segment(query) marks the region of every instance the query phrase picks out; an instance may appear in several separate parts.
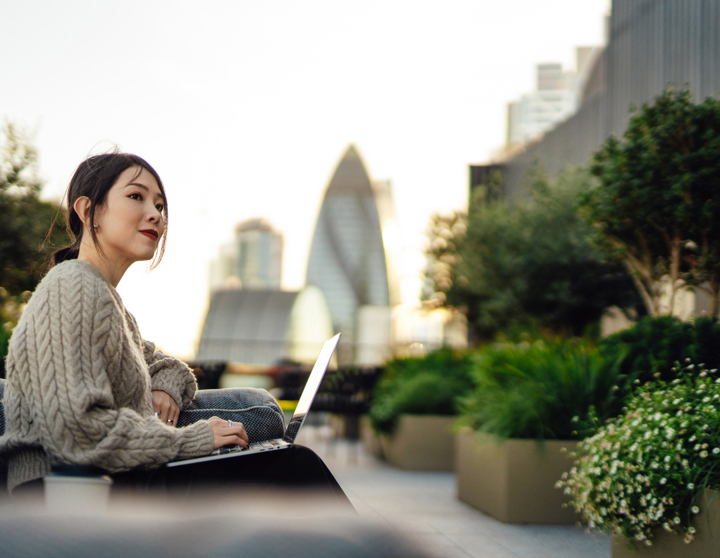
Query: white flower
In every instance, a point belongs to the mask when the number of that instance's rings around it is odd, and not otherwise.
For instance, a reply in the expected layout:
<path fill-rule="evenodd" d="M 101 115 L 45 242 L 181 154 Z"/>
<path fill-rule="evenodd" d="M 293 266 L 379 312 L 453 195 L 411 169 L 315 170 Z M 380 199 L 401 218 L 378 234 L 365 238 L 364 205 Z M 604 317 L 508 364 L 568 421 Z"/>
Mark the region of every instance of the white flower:
<path fill-rule="evenodd" d="M 667 480 L 664 476 L 663 479 L 662 477 L 660 481 L 659 481 L 661 485 L 662 485 L 666 484 Z"/>
<path fill-rule="evenodd" d="M 717 447 L 712 450 L 712 452 L 715 456 L 716 455 L 719 453 L 720 453 L 720 448 Z"/>
<path fill-rule="evenodd" d="M 691 526 L 691 527 L 688 528 L 688 532 L 691 534 L 694 534 L 696 532 L 695 528 Z"/>
<path fill-rule="evenodd" d="M 664 458 L 664 462 L 669 463 L 671 459 L 669 455 Z"/>
<path fill-rule="evenodd" d="M 706 450 L 702 450 L 704 451 L 701 451 L 699 455 L 700 455 L 701 458 L 706 458 L 708 456 L 708 452 Z"/>
<path fill-rule="evenodd" d="M 675 405 L 679 404 L 681 401 L 682 400 L 678 398 L 674 400 L 673 403 Z"/>
<path fill-rule="evenodd" d="M 680 520 L 681 521 L 679 517 L 677 515 L 674 519 L 673 517 L 673 523 L 676 524 L 680 524 Z"/>
<path fill-rule="evenodd" d="M 693 506 L 691 509 L 691 510 L 693 514 L 697 514 L 701 511 L 700 510 L 698 506 Z"/>
<path fill-rule="evenodd" d="M 687 488 L 687 489 L 692 490 L 696 487 L 695 486 L 693 483 L 688 483 Z"/>

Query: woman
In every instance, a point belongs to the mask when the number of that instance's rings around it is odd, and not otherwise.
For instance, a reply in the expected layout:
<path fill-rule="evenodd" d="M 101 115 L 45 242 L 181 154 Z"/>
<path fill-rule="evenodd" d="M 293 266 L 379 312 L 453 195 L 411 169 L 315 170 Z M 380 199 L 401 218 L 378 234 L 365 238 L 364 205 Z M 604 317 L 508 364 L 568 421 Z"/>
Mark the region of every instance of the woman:
<path fill-rule="evenodd" d="M 227 444 L 249 445 L 244 426 L 214 417 L 183 428 L 174 428 L 180 411 L 192 401 L 197 387 L 193 373 L 185 364 L 156 350 L 153 344 L 143 340 L 133 316 L 126 310 L 116 288 L 131 263 L 152 260 L 154 268 L 163 256 L 166 237 L 167 201 L 162 181 L 154 169 L 141 158 L 131 154 L 113 153 L 90 157 L 79 166 L 70 183 L 67 198 L 67 221 L 75 242 L 53 254 L 55 264 L 37 288 L 11 338 L 7 360 L 7 382 L 4 398 L 7 431 L 0 441 L 0 454 L 8 461 L 8 488 L 11 493 L 37 489 L 54 466 L 65 464 L 92 466 L 109 471 L 118 485 L 141 487 L 184 488 L 227 482 L 313 486 L 349 505 L 346 497 L 319 457 L 304 447 L 171 469 L 160 467 L 171 459 L 201 456 Z"/>

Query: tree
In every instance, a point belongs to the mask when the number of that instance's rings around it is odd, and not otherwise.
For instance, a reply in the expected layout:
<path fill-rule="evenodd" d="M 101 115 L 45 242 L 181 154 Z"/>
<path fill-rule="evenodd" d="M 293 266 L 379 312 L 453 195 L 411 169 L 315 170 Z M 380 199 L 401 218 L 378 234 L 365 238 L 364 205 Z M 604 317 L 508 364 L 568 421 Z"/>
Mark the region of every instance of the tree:
<path fill-rule="evenodd" d="M 656 98 L 653 105 L 645 104 L 631 119 L 622 140 L 610 137 L 594 156 L 590 172 L 599 179 L 597 186 L 586 192 L 582 199 L 583 212 L 597 230 L 596 245 L 628 267 L 650 315 L 672 314 L 677 290 L 687 284 L 696 285 L 708 291 L 712 297 L 714 313 L 718 312 L 718 295 L 720 291 L 720 101 L 709 98 L 698 104 L 693 104 L 689 90 L 676 93 L 669 90 Z M 662 279 L 667 279 L 670 290 L 669 304 L 661 307 Z"/>
<path fill-rule="evenodd" d="M 603 254 L 590 243 L 591 229 L 577 214 L 577 193 L 588 186 L 589 175 L 581 170 L 569 169 L 552 183 L 540 172 L 535 172 L 530 188 L 530 199 L 510 205 L 494 196 L 488 196 L 488 189 L 478 188 L 474 192 L 467 215 L 456 213 L 450 216 L 435 216 L 431 226 L 427 283 L 435 289 L 426 291 L 426 300 L 465 310 L 473 339 L 491 338 L 501 331 L 518 326 L 526 328 L 534 324 L 557 333 L 582 334 L 588 326 L 598 321 L 606 307 L 616 305 L 622 308 L 633 308 L 638 301 L 631 281 L 620 265 L 607 263 Z"/>
<path fill-rule="evenodd" d="M 37 176 L 37 152 L 25 134 L 10 122 L 6 122 L 0 134 L 0 318 L 3 324 L 16 322 L 23 304 L 44 274 L 44 261 L 55 248 L 68 243 L 64 217 L 57 204 L 39 199 L 42 183 Z M 0 335 L 0 356 L 4 355 L 3 347 L 6 343 L 7 330 Z M 55 220 L 56 224 L 49 235 L 49 230 Z"/>

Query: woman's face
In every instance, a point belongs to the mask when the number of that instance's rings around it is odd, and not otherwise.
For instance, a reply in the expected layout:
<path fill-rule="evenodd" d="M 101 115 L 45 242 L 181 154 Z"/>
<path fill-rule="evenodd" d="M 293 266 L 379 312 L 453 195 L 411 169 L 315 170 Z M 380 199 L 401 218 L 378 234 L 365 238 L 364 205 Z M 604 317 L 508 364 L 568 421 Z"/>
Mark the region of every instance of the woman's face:
<path fill-rule="evenodd" d="M 129 265 L 135 262 L 152 259 L 165 229 L 164 212 L 165 200 L 155 179 L 145 168 L 138 174 L 139 167 L 134 166 L 123 171 L 109 191 L 104 204 L 96 209 L 95 221 L 97 237 L 103 252 L 111 260 Z"/>

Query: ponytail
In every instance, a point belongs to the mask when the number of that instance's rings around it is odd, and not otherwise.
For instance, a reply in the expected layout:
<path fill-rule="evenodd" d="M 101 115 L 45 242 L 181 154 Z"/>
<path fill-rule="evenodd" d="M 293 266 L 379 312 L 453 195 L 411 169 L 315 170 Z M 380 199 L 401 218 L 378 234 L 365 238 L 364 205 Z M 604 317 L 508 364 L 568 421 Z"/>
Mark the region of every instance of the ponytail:
<path fill-rule="evenodd" d="M 72 243 L 73 244 L 57 250 L 52 255 L 52 266 L 56 265 L 65 261 L 77 259 L 79 254 L 79 242 Z"/>

